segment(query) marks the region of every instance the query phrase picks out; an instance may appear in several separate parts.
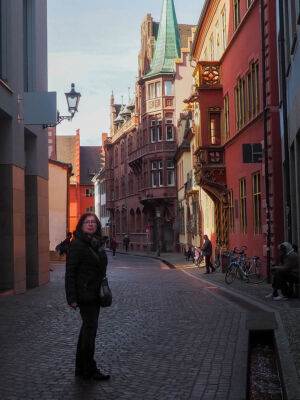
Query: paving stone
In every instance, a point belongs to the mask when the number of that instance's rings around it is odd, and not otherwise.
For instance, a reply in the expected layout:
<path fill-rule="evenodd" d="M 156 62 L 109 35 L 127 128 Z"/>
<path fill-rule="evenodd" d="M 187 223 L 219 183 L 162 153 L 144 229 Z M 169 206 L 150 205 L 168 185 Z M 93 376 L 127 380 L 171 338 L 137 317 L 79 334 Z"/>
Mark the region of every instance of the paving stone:
<path fill-rule="evenodd" d="M 80 326 L 80 312 L 71 310 L 66 303 L 64 289 L 64 265 L 51 265 L 51 283 L 28 291 L 23 295 L 0 297 L 0 320 L 6 322 L 0 324 L 0 351 L 1 357 L 0 376 L 1 400 L 19 399 L 60 400 L 94 399 L 117 400 L 174 400 L 203 399 L 218 399 L 222 394 L 223 400 L 230 399 L 230 383 L 234 363 L 238 354 L 236 346 L 240 328 L 242 311 L 208 292 L 201 282 L 175 269 L 164 269 L 161 261 L 118 254 L 114 259 L 109 255 L 108 277 L 114 298 L 112 307 L 101 310 L 96 345 L 96 359 L 99 366 L 113 376 L 109 382 L 84 382 L 74 377 L 75 349 Z"/>

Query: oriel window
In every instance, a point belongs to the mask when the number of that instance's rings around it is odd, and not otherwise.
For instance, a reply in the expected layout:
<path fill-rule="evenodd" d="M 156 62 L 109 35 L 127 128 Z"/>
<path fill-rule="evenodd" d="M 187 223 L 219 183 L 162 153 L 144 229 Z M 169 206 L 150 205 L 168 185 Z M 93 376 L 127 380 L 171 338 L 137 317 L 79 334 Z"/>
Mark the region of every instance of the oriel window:
<path fill-rule="evenodd" d="M 172 82 L 170 81 L 166 81 L 165 80 L 164 85 L 165 96 L 171 96 L 173 95 L 172 90 Z"/>
<path fill-rule="evenodd" d="M 220 112 L 209 112 L 209 128 L 210 140 L 211 144 L 219 144 L 221 143 L 220 132 Z"/>

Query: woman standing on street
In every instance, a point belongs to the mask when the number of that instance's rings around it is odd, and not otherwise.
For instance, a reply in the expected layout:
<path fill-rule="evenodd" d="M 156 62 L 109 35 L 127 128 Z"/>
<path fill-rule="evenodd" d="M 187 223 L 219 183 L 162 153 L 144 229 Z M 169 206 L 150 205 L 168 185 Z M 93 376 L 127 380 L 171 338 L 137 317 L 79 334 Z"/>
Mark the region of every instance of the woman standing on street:
<path fill-rule="evenodd" d="M 95 342 L 98 324 L 98 320 L 100 309 L 100 303 L 99 294 L 101 281 L 106 274 L 107 260 L 106 253 L 102 247 L 101 238 L 101 225 L 99 220 L 95 214 L 91 213 L 85 213 L 80 219 L 77 225 L 74 235 L 66 265 L 65 283 L 66 295 L 69 306 L 76 310 L 79 306 L 82 323 L 77 346 L 75 376 L 80 376 L 84 379 L 104 380 L 108 380 L 110 376 L 102 373 L 98 368 L 94 359 L 95 347 Z"/>

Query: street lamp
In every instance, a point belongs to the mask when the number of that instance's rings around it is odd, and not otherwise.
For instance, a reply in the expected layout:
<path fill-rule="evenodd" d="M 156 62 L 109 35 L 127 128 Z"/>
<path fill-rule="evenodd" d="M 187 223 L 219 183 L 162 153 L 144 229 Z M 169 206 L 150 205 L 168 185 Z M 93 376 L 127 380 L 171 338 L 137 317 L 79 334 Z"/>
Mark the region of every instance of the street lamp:
<path fill-rule="evenodd" d="M 57 121 L 56 125 L 60 124 L 64 119 L 71 121 L 78 110 L 79 101 L 81 96 L 81 94 L 80 93 L 75 91 L 75 85 L 76 84 L 72 83 L 70 92 L 66 93 L 65 94 L 68 105 L 68 110 L 71 115 L 69 116 L 60 116 L 58 111 L 57 114 Z"/>

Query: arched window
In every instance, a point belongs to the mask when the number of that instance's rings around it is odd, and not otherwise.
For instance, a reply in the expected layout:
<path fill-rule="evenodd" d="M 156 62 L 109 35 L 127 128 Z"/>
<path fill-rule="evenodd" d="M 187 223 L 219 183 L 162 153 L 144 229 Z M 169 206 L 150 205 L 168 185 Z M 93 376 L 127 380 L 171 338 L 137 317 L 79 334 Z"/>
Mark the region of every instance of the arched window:
<path fill-rule="evenodd" d="M 131 233 L 134 232 L 135 232 L 135 214 L 133 209 L 131 209 L 130 212 L 129 227 Z"/>
<path fill-rule="evenodd" d="M 116 212 L 116 219 L 115 223 L 116 227 L 116 233 L 120 233 L 120 213 L 118 209 Z"/>
<path fill-rule="evenodd" d="M 118 164 L 118 149 L 116 146 L 114 154 L 114 165 L 117 166 Z"/>
<path fill-rule="evenodd" d="M 119 199 L 119 182 L 117 178 L 115 181 L 115 199 Z"/>
<path fill-rule="evenodd" d="M 125 150 L 124 140 L 121 144 L 121 163 L 122 163 L 124 162 Z"/>
<path fill-rule="evenodd" d="M 126 213 L 126 209 L 123 208 L 122 211 L 121 215 L 122 223 L 122 231 L 123 233 L 127 232 Z"/>
<path fill-rule="evenodd" d="M 136 212 L 136 232 L 141 232 L 142 230 L 142 218 L 140 209 L 138 208 Z"/>

